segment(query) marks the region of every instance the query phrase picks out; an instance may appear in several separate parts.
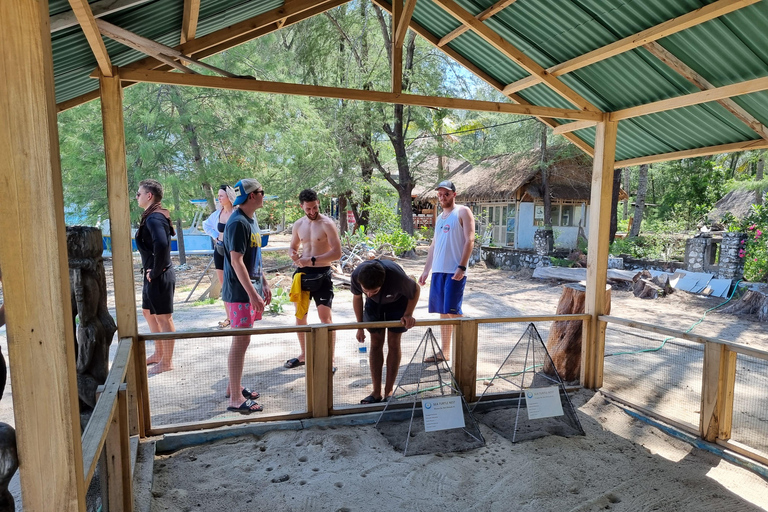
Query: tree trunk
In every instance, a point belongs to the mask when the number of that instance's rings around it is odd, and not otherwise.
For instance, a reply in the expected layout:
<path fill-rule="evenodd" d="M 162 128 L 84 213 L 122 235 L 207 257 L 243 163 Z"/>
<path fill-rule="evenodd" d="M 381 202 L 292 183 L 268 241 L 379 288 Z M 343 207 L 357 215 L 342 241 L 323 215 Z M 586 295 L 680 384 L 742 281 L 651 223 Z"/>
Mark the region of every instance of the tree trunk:
<path fill-rule="evenodd" d="M 757 315 L 758 321 L 763 322 L 768 321 L 768 290 L 765 285 L 752 285 L 740 299 L 720 311 L 721 314 L 744 315 Z"/>
<path fill-rule="evenodd" d="M 628 196 L 630 195 L 630 175 L 629 168 L 626 168 L 623 173 L 624 179 L 624 189 Z M 623 203 L 623 220 L 627 220 L 628 216 L 628 212 L 629 196 Z"/>
<path fill-rule="evenodd" d="M 551 209 L 551 203 L 550 190 L 548 178 L 548 169 L 546 157 L 547 145 L 547 126 L 543 123 L 541 123 L 540 148 L 541 152 L 540 157 L 540 167 L 542 186 L 542 195 L 544 207 L 544 228 L 552 228 Z"/>
<path fill-rule="evenodd" d="M 614 170 L 613 184 L 611 208 L 610 234 L 609 239 L 611 244 L 615 239 L 615 235 L 617 231 L 618 213 L 618 199 L 621 186 L 623 168 L 619 168 Z"/>
<path fill-rule="evenodd" d="M 632 228 L 629 234 L 629 237 L 636 237 L 639 235 L 644 211 L 648 182 L 648 165 L 644 164 L 639 167 L 638 180 L 638 187 Z"/>
<path fill-rule="evenodd" d="M 338 203 L 339 213 L 339 227 L 341 235 L 346 234 L 348 230 L 347 213 L 347 204 L 348 202 L 347 197 L 350 192 L 346 192 L 339 195 Z"/>
<path fill-rule="evenodd" d="M 583 322 L 579 320 L 571 321 L 556 321 L 552 324 L 546 346 L 554 366 L 547 360 L 544 365 L 544 372 L 552 376 L 556 367 L 560 379 L 566 382 L 576 380 L 580 377 L 582 337 Z M 585 310 L 586 289 L 582 284 L 565 284 L 558 304 L 556 314 L 560 315 L 567 314 L 583 314 Z M 606 285 L 605 295 L 606 307 L 605 315 L 610 314 L 611 285 Z"/>
<path fill-rule="evenodd" d="M 759 182 L 763 180 L 764 172 L 764 167 L 765 151 L 763 150 L 760 154 L 759 159 L 757 163 L 757 167 L 755 181 Z M 755 204 L 759 205 L 763 205 L 763 190 L 759 188 L 756 192 L 756 197 Z"/>

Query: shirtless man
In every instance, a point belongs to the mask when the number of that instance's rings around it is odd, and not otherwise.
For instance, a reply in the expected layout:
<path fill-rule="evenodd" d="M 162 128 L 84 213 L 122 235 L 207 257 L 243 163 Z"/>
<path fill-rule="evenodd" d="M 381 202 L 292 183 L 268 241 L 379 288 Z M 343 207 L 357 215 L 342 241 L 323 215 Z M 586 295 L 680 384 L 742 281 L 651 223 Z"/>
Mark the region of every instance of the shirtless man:
<path fill-rule="evenodd" d="M 293 226 L 289 254 L 294 263 L 298 267 L 294 275 L 301 273 L 305 274 L 302 290 L 309 291 L 309 300 L 314 300 L 320 321 L 324 324 L 332 323 L 331 305 L 334 296 L 330 268 L 330 264 L 342 257 L 341 244 L 338 231 L 332 219 L 319 213 L 319 202 L 316 192 L 310 189 L 305 189 L 299 195 L 300 205 L 306 216 L 296 221 Z M 300 348 L 299 356 L 288 360 L 284 365 L 287 369 L 305 365 L 305 333 L 298 333 Z M 303 304 L 296 301 L 296 325 L 307 325 L 308 304 Z M 331 346 L 331 354 L 335 353 L 333 340 Z"/>

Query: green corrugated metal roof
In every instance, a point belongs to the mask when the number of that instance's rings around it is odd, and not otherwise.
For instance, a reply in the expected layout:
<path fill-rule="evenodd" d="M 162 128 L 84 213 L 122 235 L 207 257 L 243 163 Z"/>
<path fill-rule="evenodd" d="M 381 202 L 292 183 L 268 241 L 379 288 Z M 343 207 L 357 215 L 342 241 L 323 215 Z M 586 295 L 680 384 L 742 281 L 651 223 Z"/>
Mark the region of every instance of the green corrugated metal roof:
<path fill-rule="evenodd" d="M 558 64 L 714 2 L 709 0 L 519 0 L 483 23 L 544 68 Z M 757 3 L 662 39 L 657 42 L 717 87 L 768 75 L 768 0 Z M 759 139 L 758 135 L 718 103 L 714 102 L 620 121 L 616 156 L 618 160 L 696 148 Z M 562 76 L 561 81 L 603 111 L 613 111 L 695 92 L 699 90 L 643 48 L 637 48 Z M 79 26 L 52 34 L 57 101 L 62 102 L 96 89 L 97 82 L 87 77 L 97 64 Z M 106 17 L 107 21 L 143 36 L 170 46 L 178 44 L 184 0 L 151 0 L 143 4 Z M 503 86 L 529 76 L 525 70 L 472 31 L 467 31 L 449 43 L 449 47 Z M 201 36 L 281 6 L 282 0 L 202 0 L 197 36 Z M 439 39 L 462 25 L 431 0 L 418 0 L 412 19 Z M 542 83 L 519 92 L 518 96 L 535 105 L 572 108 L 569 102 Z M 762 123 L 768 124 L 768 91 L 733 98 L 736 102 Z M 105 40 L 113 63 L 123 65 L 145 57 L 117 43 Z M 476 15 L 494 4 L 496 0 L 456 0 L 471 14 Z M 69 11 L 68 0 L 52 0 L 49 4 L 51 15 Z M 594 127 L 573 132 L 592 146 L 594 141 Z"/>

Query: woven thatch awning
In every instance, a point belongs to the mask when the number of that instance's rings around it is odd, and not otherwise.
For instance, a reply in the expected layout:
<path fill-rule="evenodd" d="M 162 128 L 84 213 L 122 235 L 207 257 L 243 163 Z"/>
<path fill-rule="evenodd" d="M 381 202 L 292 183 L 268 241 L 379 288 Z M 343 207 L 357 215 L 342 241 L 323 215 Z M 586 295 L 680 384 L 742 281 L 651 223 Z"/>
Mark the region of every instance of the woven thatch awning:
<path fill-rule="evenodd" d="M 540 150 L 536 149 L 527 153 L 503 154 L 486 158 L 474 166 L 467 162 L 455 170 L 449 177 L 456 187 L 458 195 L 456 200 L 460 203 L 514 199 L 520 189 L 522 199 L 529 201 L 542 198 L 540 163 Z M 552 198 L 558 200 L 572 200 L 588 202 L 590 198 L 592 167 L 592 162 L 590 158 L 574 152 L 568 147 L 559 146 L 547 149 L 547 158 L 550 170 L 549 177 Z M 436 193 L 432 188 L 420 187 L 413 192 L 421 199 L 436 199 Z M 624 200 L 629 196 L 622 190 L 619 199 Z"/>
<path fill-rule="evenodd" d="M 724 196 L 715 204 L 713 208 L 708 214 L 709 219 L 715 221 L 719 221 L 726 213 L 730 213 L 738 219 L 742 219 L 747 216 L 753 204 L 756 204 L 757 196 L 757 192 L 752 190 L 735 189 L 731 191 Z"/>

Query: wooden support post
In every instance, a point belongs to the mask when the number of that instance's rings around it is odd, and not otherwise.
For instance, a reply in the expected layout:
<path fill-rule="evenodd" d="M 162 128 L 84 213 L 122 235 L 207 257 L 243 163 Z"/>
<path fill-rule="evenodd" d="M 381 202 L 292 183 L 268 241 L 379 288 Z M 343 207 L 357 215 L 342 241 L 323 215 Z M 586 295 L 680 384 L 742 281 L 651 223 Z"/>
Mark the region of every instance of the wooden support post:
<path fill-rule="evenodd" d="M 307 335 L 305 345 L 306 349 L 307 389 L 310 410 L 313 417 L 327 417 L 332 406 L 332 386 L 331 359 L 332 355 L 330 349 L 331 335 L 327 327 L 318 327 L 313 329 Z"/>
<path fill-rule="evenodd" d="M 133 508 L 132 483 L 130 464 L 131 457 L 130 452 L 130 438 L 128 430 L 127 387 L 125 383 L 119 387 L 117 406 L 111 421 L 105 442 L 104 449 L 106 464 L 106 474 L 109 510 L 113 512 L 132 512 Z"/>
<path fill-rule="evenodd" d="M 606 323 L 598 320 L 598 316 L 606 314 L 605 288 L 607 279 L 607 267 L 609 248 L 610 214 L 613 184 L 613 174 L 618 122 L 604 121 L 597 124 L 595 143 L 595 150 L 592 177 L 589 222 L 587 270 L 587 284 L 585 306 L 585 313 L 592 316 L 592 320 L 585 332 L 585 337 L 582 347 L 582 359 L 581 382 L 582 386 L 593 389 L 602 387 Z"/>
<path fill-rule="evenodd" d="M 125 148 L 125 140 L 123 114 L 123 94 L 119 74 L 119 68 L 114 67 L 111 77 L 100 76 L 100 87 L 106 170 L 108 203 L 112 244 L 112 254 L 118 338 L 131 337 L 135 342 L 138 333 L 133 270 L 130 213 L 130 201 L 134 196 L 129 189 Z M 129 393 L 132 397 L 129 412 L 132 433 L 136 429 L 143 438 L 149 426 L 148 396 L 141 392 L 147 387 L 140 384 L 147 381 L 143 344 L 135 343 L 133 353 L 134 357 L 133 372 L 128 376 Z M 133 407 L 134 401 L 138 407 Z"/>
<path fill-rule="evenodd" d="M 33 0 L 0 1 L 0 121 L 0 228 L 3 238 L 0 248 L 12 385 L 16 392 L 13 398 L 23 510 L 73 512 L 86 510 L 76 376 L 64 212 L 49 22 L 48 2 Z"/>
<path fill-rule="evenodd" d="M 454 351 L 456 356 L 454 366 L 455 376 L 458 386 L 468 403 L 477 400 L 476 385 L 477 372 L 478 330 L 478 324 L 476 319 L 464 318 L 456 328 L 454 328 L 455 336 Z"/>
<path fill-rule="evenodd" d="M 731 435 L 736 364 L 737 354 L 729 350 L 726 346 L 715 343 L 708 342 L 705 344 L 699 428 L 701 437 L 712 443 L 717 439 L 728 440 Z"/>
<path fill-rule="evenodd" d="M 397 38 L 397 30 L 403 11 L 403 0 L 392 0 L 392 13 L 390 37 L 391 41 L 391 74 L 392 92 L 398 94 L 402 92 L 402 81 L 403 51 L 402 42 L 398 45 Z"/>

